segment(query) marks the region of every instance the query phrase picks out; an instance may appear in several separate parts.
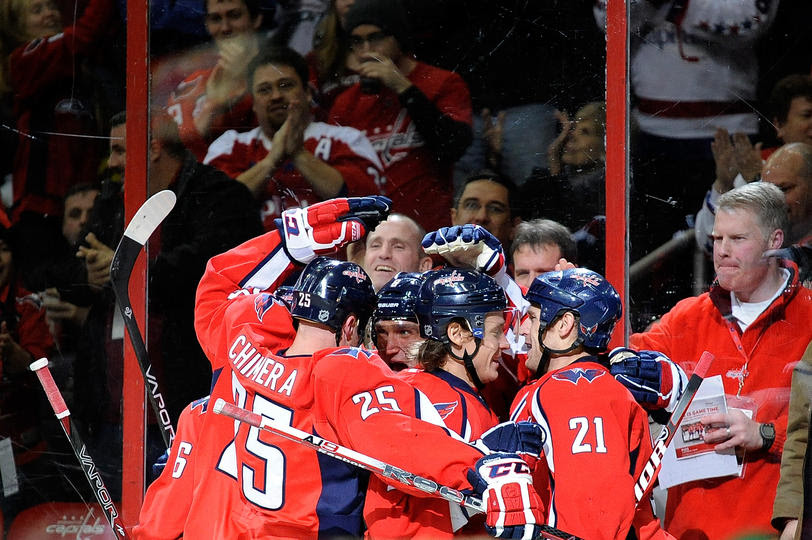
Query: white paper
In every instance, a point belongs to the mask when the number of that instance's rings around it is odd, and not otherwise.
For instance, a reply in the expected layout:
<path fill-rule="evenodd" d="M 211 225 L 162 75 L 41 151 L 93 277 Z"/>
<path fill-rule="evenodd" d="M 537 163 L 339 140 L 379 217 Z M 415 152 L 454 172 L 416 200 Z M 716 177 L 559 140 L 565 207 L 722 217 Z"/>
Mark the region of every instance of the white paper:
<path fill-rule="evenodd" d="M 681 432 L 682 423 L 677 428 L 677 433 L 665 453 L 659 479 L 660 487 L 666 488 L 696 480 L 709 478 L 739 475 L 739 468 L 734 449 L 730 449 L 721 453 L 713 452 L 677 459 L 675 449 L 675 443 Z M 714 396 L 724 396 L 724 389 L 721 374 L 704 379 L 693 401 L 712 398 Z"/>
<path fill-rule="evenodd" d="M 19 487 L 11 442 L 10 438 L 2 438 L 0 441 L 0 480 L 2 481 L 3 493 L 5 497 L 11 496 L 19 491 Z"/>

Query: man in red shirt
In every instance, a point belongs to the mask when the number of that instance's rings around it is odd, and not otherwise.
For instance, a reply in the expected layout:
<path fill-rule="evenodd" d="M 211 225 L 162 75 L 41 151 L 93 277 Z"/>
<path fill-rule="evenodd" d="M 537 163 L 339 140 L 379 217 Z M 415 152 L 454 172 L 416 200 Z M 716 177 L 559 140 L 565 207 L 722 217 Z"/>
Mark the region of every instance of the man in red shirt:
<path fill-rule="evenodd" d="M 198 160 L 202 160 L 211 141 L 228 129 L 248 128 L 256 125 L 250 92 L 246 85 L 246 66 L 260 49 L 260 40 L 255 32 L 260 27 L 263 18 L 257 0 L 205 0 L 206 9 L 205 24 L 214 44 L 214 53 L 210 61 L 213 66 L 197 70 L 186 77 L 173 91 L 167 103 L 167 111 L 177 123 L 184 145 L 195 154 Z"/>
<path fill-rule="evenodd" d="M 329 116 L 329 123 L 358 128 L 368 136 L 380 157 L 386 177 L 381 186 L 381 192 L 393 200 L 393 210 L 411 216 L 428 231 L 448 225 L 448 212 L 452 202 L 452 166 L 471 143 L 471 105 L 468 87 L 459 75 L 418 61 L 407 53 L 411 50 L 406 20 L 399 3 L 388 0 L 358 0 L 347 14 L 346 31 L 350 33 L 350 46 L 360 61 L 361 82 L 350 87 L 336 99 Z"/>
<path fill-rule="evenodd" d="M 273 222 L 286 208 L 311 204 L 340 195 L 363 196 L 379 193 L 377 184 L 381 181 L 381 168 L 377 157 L 367 138 L 360 131 L 347 127 L 338 127 L 311 121 L 309 106 L 311 96 L 307 85 L 308 69 L 305 60 L 294 50 L 279 48 L 261 53 L 248 68 L 249 84 L 254 100 L 253 108 L 259 123 L 259 127 L 247 132 L 227 131 L 210 145 L 204 163 L 213 165 L 247 186 L 263 206 L 261 212 L 266 231 L 274 228 Z"/>

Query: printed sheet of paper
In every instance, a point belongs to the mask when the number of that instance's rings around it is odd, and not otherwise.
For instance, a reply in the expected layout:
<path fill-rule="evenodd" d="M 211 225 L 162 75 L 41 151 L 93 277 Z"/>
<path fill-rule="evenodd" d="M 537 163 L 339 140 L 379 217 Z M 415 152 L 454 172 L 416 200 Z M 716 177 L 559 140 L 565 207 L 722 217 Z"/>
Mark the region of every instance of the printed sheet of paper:
<path fill-rule="evenodd" d="M 704 444 L 702 436 L 704 432 L 699 419 L 706 415 L 727 411 L 721 375 L 705 378 L 677 430 L 676 434 L 666 451 L 659 477 L 660 487 L 665 488 L 700 479 L 728 476 L 740 474 L 734 448 L 720 453 L 715 452 L 712 445 Z"/>

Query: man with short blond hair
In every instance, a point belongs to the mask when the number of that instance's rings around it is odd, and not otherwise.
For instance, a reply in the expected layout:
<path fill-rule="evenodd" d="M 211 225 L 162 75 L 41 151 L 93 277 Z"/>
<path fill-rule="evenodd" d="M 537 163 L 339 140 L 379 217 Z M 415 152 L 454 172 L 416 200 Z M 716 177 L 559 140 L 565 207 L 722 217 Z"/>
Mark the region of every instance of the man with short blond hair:
<path fill-rule="evenodd" d="M 787 428 L 788 400 L 792 369 L 812 339 L 812 292 L 799 283 L 797 265 L 764 253 L 782 247 L 789 222 L 783 194 L 779 188 L 766 182 L 755 182 L 730 191 L 720 197 L 713 229 L 713 259 L 717 277 L 709 292 L 680 302 L 648 331 L 631 337 L 633 348 L 661 351 L 690 373 L 704 350 L 716 356 L 707 376 L 720 375 L 727 395 L 728 412 L 705 416 L 701 421 L 705 425 L 704 440 L 718 451 L 733 449 L 744 455 L 743 475 L 714 478 L 689 482 L 669 488 L 664 527 L 679 539 L 687 534 L 710 538 L 732 538 L 743 534 L 772 533 L 770 499 L 774 495 L 779 476 L 780 459 Z M 736 501 L 736 511 L 729 510 L 732 499 Z M 671 389 L 661 388 L 660 393 L 666 396 Z"/>

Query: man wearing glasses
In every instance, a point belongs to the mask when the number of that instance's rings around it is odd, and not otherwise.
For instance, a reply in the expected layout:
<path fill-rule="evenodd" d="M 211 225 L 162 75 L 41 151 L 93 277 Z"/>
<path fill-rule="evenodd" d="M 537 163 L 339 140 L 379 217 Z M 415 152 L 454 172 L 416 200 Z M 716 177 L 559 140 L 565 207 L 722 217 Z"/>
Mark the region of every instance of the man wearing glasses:
<path fill-rule="evenodd" d="M 410 216 L 428 231 L 448 225 L 448 211 L 452 202 L 452 166 L 470 144 L 472 138 L 470 93 L 463 79 L 457 74 L 419 62 L 410 55 L 411 43 L 405 15 L 399 3 L 388 0 L 357 0 L 347 14 L 346 29 L 350 35 L 350 46 L 360 63 L 361 82 L 351 87 L 338 97 L 330 112 L 329 123 L 361 129 L 371 141 L 384 167 L 385 180 L 381 185 L 381 192 L 393 200 L 393 210 Z"/>

